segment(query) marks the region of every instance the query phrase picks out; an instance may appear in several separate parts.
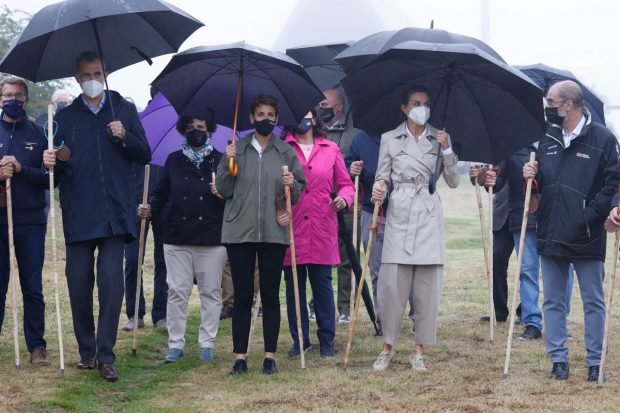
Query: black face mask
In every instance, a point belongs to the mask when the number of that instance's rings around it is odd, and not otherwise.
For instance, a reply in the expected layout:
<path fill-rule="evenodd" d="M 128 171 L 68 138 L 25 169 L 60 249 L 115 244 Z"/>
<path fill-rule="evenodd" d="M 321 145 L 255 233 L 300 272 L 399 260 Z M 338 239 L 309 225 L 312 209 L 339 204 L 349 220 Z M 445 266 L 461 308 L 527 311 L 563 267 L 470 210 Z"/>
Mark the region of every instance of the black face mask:
<path fill-rule="evenodd" d="M 208 137 L 206 132 L 197 129 L 193 129 L 187 133 L 186 136 L 187 141 L 190 146 L 198 148 L 203 146 L 206 142 Z"/>
<path fill-rule="evenodd" d="M 546 108 L 545 109 L 545 113 L 547 121 L 553 124 L 555 124 L 561 127 L 565 119 L 565 116 L 560 116 L 558 113 L 558 108 L 556 107 L 548 107 Z"/>
<path fill-rule="evenodd" d="M 275 126 L 275 123 L 272 123 L 271 120 L 267 119 L 262 119 L 264 120 L 254 122 L 254 126 L 257 133 L 262 136 L 269 136 L 272 132 Z"/>
<path fill-rule="evenodd" d="M 298 126 L 294 128 L 294 132 L 297 134 L 303 135 L 307 133 L 312 127 L 312 119 L 306 118 L 304 118 L 299 124 Z"/>
<path fill-rule="evenodd" d="M 335 115 L 334 109 L 332 108 L 324 108 L 321 107 L 317 108 L 317 115 L 320 121 L 324 124 L 328 123 L 332 120 L 334 119 Z"/>

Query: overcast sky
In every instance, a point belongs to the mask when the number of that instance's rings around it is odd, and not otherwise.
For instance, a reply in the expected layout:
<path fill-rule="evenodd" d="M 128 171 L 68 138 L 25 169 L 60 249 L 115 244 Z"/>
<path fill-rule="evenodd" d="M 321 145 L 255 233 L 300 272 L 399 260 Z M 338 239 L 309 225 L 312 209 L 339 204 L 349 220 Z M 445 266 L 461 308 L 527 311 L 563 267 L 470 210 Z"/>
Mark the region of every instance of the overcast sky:
<path fill-rule="evenodd" d="M 395 29 L 408 26 L 429 27 L 430 21 L 434 19 L 435 27 L 479 38 L 489 43 L 509 64 L 522 65 L 539 63 L 570 70 L 585 84 L 589 86 L 609 104 L 620 106 L 620 82 L 615 78 L 620 72 L 620 55 L 615 44 L 620 37 L 620 2 L 601 0 L 520 0 L 516 1 L 498 0 L 264 0 L 257 1 L 243 0 L 208 1 L 192 0 L 168 0 L 203 22 L 205 26 L 193 34 L 182 46 L 180 50 L 199 45 L 211 45 L 244 40 L 257 46 L 282 49 L 299 45 L 354 40 L 377 31 Z M 148 99 L 148 85 L 166 65 L 171 55 L 156 58 L 153 66 L 140 63 L 114 73 L 109 77 L 110 87 L 125 95 L 133 97 L 138 105 L 144 107 Z M 57 1 L 51 0 L 27 0 L 16 3 L 0 0 L 0 4 L 34 13 L 43 7 Z M 620 130 L 620 110 L 607 111 L 608 124 Z M 292 18 L 295 25 L 285 24 Z"/>

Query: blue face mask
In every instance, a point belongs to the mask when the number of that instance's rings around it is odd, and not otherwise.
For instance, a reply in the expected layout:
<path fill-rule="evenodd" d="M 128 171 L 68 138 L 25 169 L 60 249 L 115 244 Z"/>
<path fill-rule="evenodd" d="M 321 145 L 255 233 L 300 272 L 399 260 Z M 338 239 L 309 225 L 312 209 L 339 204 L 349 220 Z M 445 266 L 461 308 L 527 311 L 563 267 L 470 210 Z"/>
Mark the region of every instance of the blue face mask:
<path fill-rule="evenodd" d="M 66 102 L 59 102 L 57 103 L 56 104 L 56 111 L 58 111 L 68 106 L 68 103 Z"/>
<path fill-rule="evenodd" d="M 16 119 L 20 118 L 24 113 L 24 102 L 20 100 L 16 99 L 11 99 L 3 102 L 2 107 L 3 113 L 9 117 L 9 118 Z"/>

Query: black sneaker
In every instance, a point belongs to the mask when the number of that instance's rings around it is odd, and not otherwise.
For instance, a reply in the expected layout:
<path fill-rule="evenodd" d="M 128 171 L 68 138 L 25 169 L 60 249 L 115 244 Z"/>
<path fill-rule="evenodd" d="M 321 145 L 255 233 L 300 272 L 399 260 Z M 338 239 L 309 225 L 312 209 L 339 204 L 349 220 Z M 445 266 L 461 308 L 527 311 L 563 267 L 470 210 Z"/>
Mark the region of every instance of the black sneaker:
<path fill-rule="evenodd" d="M 288 355 L 292 357 L 298 356 L 300 355 L 300 351 L 297 342 L 295 342 L 288 352 Z M 305 339 L 303 344 L 304 346 L 304 352 L 306 353 L 313 349 L 313 347 L 309 339 Z"/>
<path fill-rule="evenodd" d="M 569 376 L 569 366 L 567 362 L 555 362 L 554 364 L 553 362 L 553 367 L 551 372 L 550 377 L 556 380 L 567 380 Z"/>
<path fill-rule="evenodd" d="M 596 365 L 598 366 L 591 366 L 588 368 L 588 372 L 587 379 L 589 382 L 598 382 L 600 369 L 600 366 Z M 606 381 L 606 377 L 604 373 L 603 374 L 603 381 Z"/>
<path fill-rule="evenodd" d="M 320 353 L 321 357 L 333 357 L 335 353 L 333 341 L 330 341 L 326 342 L 321 342 L 320 345 Z"/>
<path fill-rule="evenodd" d="M 232 316 L 233 311 L 233 307 L 230 305 L 224 305 L 222 309 L 220 315 L 220 320 L 223 320 Z"/>
<path fill-rule="evenodd" d="M 228 375 L 230 376 L 234 376 L 243 374 L 247 373 L 247 361 L 242 359 L 237 359 L 234 364 Z"/>
<path fill-rule="evenodd" d="M 263 364 L 262 370 L 262 374 L 267 375 L 272 375 L 277 373 L 277 370 L 275 360 L 271 358 L 265 358 Z"/>
<path fill-rule="evenodd" d="M 520 335 L 518 337 L 519 340 L 528 341 L 538 339 L 541 337 L 541 331 L 535 326 L 531 325 L 527 325 L 524 330 L 524 332 Z"/>

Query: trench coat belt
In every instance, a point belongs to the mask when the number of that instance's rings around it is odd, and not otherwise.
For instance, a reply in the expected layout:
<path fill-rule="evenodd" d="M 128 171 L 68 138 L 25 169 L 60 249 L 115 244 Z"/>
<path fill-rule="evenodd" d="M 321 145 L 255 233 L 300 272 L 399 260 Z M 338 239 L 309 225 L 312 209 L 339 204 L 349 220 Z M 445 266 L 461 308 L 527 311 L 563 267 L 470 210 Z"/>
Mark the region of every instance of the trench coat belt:
<path fill-rule="evenodd" d="M 405 183 L 394 183 L 394 190 L 405 189 L 412 189 L 412 191 L 408 191 L 407 196 L 411 199 L 410 204 L 409 216 L 410 218 L 414 216 L 413 212 L 416 201 L 415 198 L 423 188 L 428 188 L 428 182 L 417 182 L 411 183 L 407 182 Z M 407 226 L 407 232 L 406 232 L 404 249 L 408 254 L 412 255 L 413 253 L 414 242 L 418 227 L 417 222 L 410 222 Z M 423 200 L 419 200 L 425 203 Z"/>

